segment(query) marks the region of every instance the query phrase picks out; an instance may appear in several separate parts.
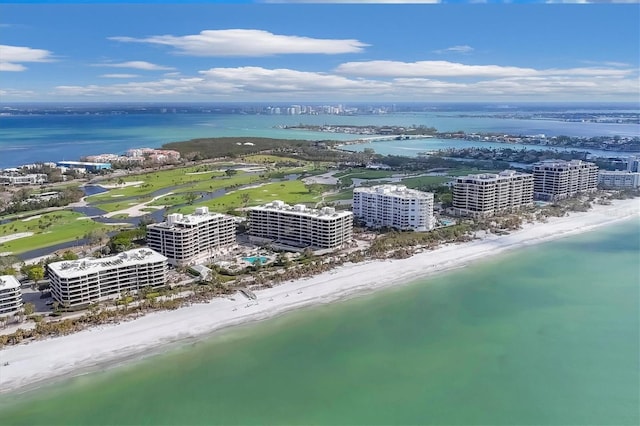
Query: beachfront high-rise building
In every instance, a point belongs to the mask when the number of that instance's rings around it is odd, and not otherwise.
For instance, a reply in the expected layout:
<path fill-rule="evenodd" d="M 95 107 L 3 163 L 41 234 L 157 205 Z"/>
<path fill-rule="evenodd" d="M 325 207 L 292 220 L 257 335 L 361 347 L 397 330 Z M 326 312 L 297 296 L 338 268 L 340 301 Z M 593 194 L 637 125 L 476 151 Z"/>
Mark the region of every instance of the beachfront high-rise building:
<path fill-rule="evenodd" d="M 353 192 L 353 214 L 362 220 L 370 227 L 389 227 L 401 230 L 428 231 L 434 228 L 435 224 L 433 213 L 434 195 L 431 193 L 408 189 L 403 185 L 379 185 L 379 186 L 355 188 Z"/>
<path fill-rule="evenodd" d="M 621 189 L 629 188 L 630 189 L 640 187 L 640 172 L 614 171 L 608 171 L 600 170 L 598 178 L 598 184 L 604 188 Z"/>
<path fill-rule="evenodd" d="M 534 184 L 534 198 L 547 201 L 554 201 L 564 199 L 572 196 L 580 192 L 593 191 L 597 189 L 598 179 L 598 167 L 593 163 L 576 160 L 567 161 L 561 160 L 546 160 L 533 165 Z"/>
<path fill-rule="evenodd" d="M 506 170 L 497 174 L 477 174 L 458 177 L 453 186 L 453 212 L 458 215 L 476 217 L 486 217 L 501 213 L 516 211 L 533 205 L 534 178 L 531 174 L 521 173 L 511 170 Z"/>
<path fill-rule="evenodd" d="M 148 225 L 146 237 L 147 243 L 150 248 L 163 254 L 169 259 L 169 263 L 175 265 L 185 265 L 209 258 L 214 254 L 229 248 L 236 243 L 236 225 L 235 220 L 232 216 L 215 213 L 210 213 L 207 207 L 198 207 L 194 214 L 187 215 L 179 214 L 169 214 L 166 222 Z"/>
<path fill-rule="evenodd" d="M 297 205 L 291 206 L 281 201 L 274 201 L 265 205 L 249 208 L 249 235 L 253 241 L 267 242 L 277 245 L 301 248 L 308 247 L 312 249 L 336 249 L 351 241 L 353 224 L 353 213 L 348 211 L 337 211 L 329 206 L 319 209 L 310 209 L 303 205 Z"/>
<path fill-rule="evenodd" d="M 165 285 L 168 265 L 166 257 L 150 249 L 133 249 L 114 256 L 102 258 L 88 258 L 69 261 L 52 262 L 48 266 L 48 274 L 53 298 L 65 308 L 80 308 L 99 301 L 116 298 L 126 292 L 134 293 L 143 288 L 158 288 Z"/>
<path fill-rule="evenodd" d="M 20 311 L 23 305 L 22 295 L 20 289 L 20 283 L 13 275 L 4 275 L 0 277 L 0 316 L 10 316 Z"/>

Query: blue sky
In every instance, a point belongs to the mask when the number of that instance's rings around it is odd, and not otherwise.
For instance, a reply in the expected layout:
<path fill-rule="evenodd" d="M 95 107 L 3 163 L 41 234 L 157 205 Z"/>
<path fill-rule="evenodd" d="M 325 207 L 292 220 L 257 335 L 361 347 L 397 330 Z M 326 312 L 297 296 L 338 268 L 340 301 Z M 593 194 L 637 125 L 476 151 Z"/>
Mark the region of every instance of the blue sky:
<path fill-rule="evenodd" d="M 175 101 L 413 101 L 639 101 L 640 4 L 559 5 L 361 4 L 0 4 L 0 102 L 29 101 L 148 101 L 152 102 Z"/>

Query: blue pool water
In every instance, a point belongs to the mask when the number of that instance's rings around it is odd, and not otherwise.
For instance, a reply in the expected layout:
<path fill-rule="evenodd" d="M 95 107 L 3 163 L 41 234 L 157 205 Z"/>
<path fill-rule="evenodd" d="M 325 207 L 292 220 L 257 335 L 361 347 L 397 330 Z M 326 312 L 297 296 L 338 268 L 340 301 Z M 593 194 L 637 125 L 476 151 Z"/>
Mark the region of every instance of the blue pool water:
<path fill-rule="evenodd" d="M 268 260 L 268 258 L 263 256 L 252 256 L 250 257 L 243 257 L 242 259 L 253 264 L 255 264 L 258 260 L 261 264 L 265 264 Z"/>

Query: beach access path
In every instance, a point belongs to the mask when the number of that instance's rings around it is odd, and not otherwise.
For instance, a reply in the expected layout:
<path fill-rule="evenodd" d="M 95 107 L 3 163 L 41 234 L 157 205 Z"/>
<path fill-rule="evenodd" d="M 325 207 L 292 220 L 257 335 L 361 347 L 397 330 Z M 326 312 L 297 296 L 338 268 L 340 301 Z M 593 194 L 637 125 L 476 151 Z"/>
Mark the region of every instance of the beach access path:
<path fill-rule="evenodd" d="M 611 205 L 597 205 L 587 212 L 575 213 L 559 218 L 551 218 L 545 223 L 526 224 L 523 229 L 501 236 L 489 234 L 467 243 L 445 245 L 437 249 L 417 254 L 407 259 L 370 261 L 356 264 L 347 264 L 314 277 L 284 283 L 268 289 L 255 291 L 257 300 L 248 300 L 239 293 L 232 297 L 216 298 L 207 303 L 197 304 L 171 311 L 162 311 L 149 314 L 137 319 L 120 323 L 93 327 L 74 334 L 7 347 L 0 350 L 0 392 L 10 392 L 21 388 L 36 387 L 54 379 L 87 373 L 110 365 L 160 352 L 166 347 L 206 336 L 217 330 L 233 326 L 267 319 L 298 308 L 332 302 L 388 287 L 406 284 L 433 274 L 460 267 L 516 248 L 580 233 L 625 219 L 640 218 L 640 200 L 614 200 Z"/>

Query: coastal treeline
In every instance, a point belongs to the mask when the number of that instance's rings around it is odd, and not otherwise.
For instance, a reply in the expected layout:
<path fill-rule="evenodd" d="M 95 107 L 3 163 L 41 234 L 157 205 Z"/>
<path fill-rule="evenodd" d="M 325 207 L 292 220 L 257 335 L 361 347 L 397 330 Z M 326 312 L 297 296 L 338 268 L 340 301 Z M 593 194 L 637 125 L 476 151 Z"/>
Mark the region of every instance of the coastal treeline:
<path fill-rule="evenodd" d="M 349 158 L 352 153 L 328 149 L 338 143 L 334 141 L 317 141 L 278 139 L 251 137 L 222 137 L 220 138 L 209 138 L 195 139 L 187 141 L 164 144 L 161 148 L 179 151 L 182 157 L 193 161 L 209 159 L 235 158 L 246 155 L 266 153 L 310 161 L 343 161 Z"/>

